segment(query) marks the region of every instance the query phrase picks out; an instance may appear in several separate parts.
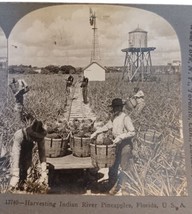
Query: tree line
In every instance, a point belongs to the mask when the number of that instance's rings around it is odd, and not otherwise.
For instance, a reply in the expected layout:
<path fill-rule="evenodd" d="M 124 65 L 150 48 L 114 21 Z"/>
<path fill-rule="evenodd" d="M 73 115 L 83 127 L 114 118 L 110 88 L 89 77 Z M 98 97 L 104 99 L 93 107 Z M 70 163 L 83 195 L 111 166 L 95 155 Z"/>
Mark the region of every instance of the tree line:
<path fill-rule="evenodd" d="M 9 69 L 9 73 L 14 74 L 34 74 L 38 73 L 47 74 L 74 74 L 79 72 L 80 70 L 81 72 L 81 68 L 76 68 L 70 65 L 61 65 L 63 66 L 50 65 L 43 67 L 40 68 L 31 66 L 32 65 L 10 65 L 8 71 Z"/>

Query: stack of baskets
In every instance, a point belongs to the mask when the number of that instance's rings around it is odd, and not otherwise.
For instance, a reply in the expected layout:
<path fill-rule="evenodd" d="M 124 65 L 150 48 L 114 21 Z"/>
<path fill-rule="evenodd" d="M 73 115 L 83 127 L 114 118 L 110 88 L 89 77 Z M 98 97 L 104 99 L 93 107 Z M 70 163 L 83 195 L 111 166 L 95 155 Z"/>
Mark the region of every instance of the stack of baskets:
<path fill-rule="evenodd" d="M 57 139 L 45 137 L 45 151 L 46 157 L 50 157 L 51 158 L 56 157 L 60 157 L 65 156 L 67 152 L 68 146 L 70 135 L 69 135 L 65 138 L 61 138 Z"/>

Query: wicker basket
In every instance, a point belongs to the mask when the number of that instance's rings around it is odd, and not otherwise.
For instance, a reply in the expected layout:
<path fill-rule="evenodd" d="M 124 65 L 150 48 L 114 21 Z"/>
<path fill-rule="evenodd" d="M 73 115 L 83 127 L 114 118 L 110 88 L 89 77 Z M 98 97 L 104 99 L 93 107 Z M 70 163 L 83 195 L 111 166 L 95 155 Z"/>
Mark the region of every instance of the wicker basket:
<path fill-rule="evenodd" d="M 57 157 L 61 157 L 66 155 L 69 141 L 69 135 L 65 138 L 58 138 L 60 139 L 49 138 L 45 137 L 45 151 L 46 157 L 51 157 L 49 158 Z"/>
<path fill-rule="evenodd" d="M 125 101 L 125 106 L 128 110 L 132 110 L 136 107 L 137 103 L 135 99 L 133 98 L 127 98 L 126 103 Z"/>
<path fill-rule="evenodd" d="M 142 143 L 146 143 L 151 144 L 151 145 L 160 143 L 162 139 L 162 133 L 158 132 L 159 131 L 148 129 L 150 130 L 139 132 L 137 137 L 140 142 Z"/>
<path fill-rule="evenodd" d="M 85 138 L 81 137 L 71 136 L 70 144 L 70 148 L 71 146 L 73 156 L 82 157 L 89 157 L 90 155 L 90 140 L 91 142 L 90 138 Z"/>
<path fill-rule="evenodd" d="M 90 143 L 91 157 L 93 166 L 101 168 L 105 168 L 110 167 L 114 164 L 116 156 L 116 146 L 114 145 L 98 145 Z"/>

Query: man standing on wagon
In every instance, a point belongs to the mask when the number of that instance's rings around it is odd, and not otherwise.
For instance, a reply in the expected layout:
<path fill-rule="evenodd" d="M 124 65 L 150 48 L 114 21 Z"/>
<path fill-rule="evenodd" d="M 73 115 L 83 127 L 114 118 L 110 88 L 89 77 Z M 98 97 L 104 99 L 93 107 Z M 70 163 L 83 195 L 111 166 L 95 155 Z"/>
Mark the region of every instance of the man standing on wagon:
<path fill-rule="evenodd" d="M 125 185 L 124 172 L 128 171 L 130 166 L 130 162 L 132 158 L 132 151 L 133 147 L 132 142 L 132 138 L 135 134 L 135 130 L 130 117 L 126 114 L 123 111 L 123 107 L 124 105 L 122 99 L 118 98 L 116 98 L 112 100 L 112 104 L 110 106 L 112 109 L 112 117 L 108 122 L 107 124 L 97 130 L 91 135 L 91 139 L 95 139 L 97 135 L 103 132 L 105 132 L 111 129 L 113 134 L 114 139 L 113 142 L 115 146 L 116 144 L 116 158 L 115 162 L 113 166 L 109 168 L 109 193 L 111 194 L 115 194 L 119 191 L 124 189 Z M 118 176 L 118 172 L 119 168 L 121 169 L 121 172 Z"/>

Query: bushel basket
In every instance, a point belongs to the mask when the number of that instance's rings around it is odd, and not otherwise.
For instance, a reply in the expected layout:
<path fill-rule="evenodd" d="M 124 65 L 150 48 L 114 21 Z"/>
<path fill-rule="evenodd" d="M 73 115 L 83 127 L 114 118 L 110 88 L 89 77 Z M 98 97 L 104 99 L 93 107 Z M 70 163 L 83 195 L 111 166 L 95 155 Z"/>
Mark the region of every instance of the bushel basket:
<path fill-rule="evenodd" d="M 61 157 L 66 155 L 68 147 L 69 139 L 69 135 L 65 138 L 61 138 L 57 139 L 55 138 L 51 138 L 45 137 L 45 151 L 46 157 L 51 157 L 49 158 L 57 157 Z"/>
<path fill-rule="evenodd" d="M 82 157 L 86 157 L 90 156 L 90 140 L 91 142 L 90 138 L 86 138 L 82 137 L 71 136 L 70 143 L 70 148 L 71 146 L 73 156 Z"/>
<path fill-rule="evenodd" d="M 110 167 L 114 164 L 116 156 L 116 146 L 114 145 L 100 145 L 90 143 L 91 157 L 93 166 L 101 168 L 105 168 Z"/>
<path fill-rule="evenodd" d="M 126 103 L 125 101 L 125 106 L 128 110 L 132 110 L 136 107 L 137 103 L 135 99 L 133 98 L 127 98 Z"/>
<path fill-rule="evenodd" d="M 141 131 L 139 132 L 137 137 L 140 142 L 143 143 L 153 144 L 157 144 L 161 142 L 162 138 L 162 134 L 159 132 L 155 130 L 149 129 L 145 131 Z"/>

